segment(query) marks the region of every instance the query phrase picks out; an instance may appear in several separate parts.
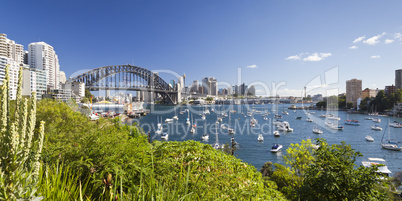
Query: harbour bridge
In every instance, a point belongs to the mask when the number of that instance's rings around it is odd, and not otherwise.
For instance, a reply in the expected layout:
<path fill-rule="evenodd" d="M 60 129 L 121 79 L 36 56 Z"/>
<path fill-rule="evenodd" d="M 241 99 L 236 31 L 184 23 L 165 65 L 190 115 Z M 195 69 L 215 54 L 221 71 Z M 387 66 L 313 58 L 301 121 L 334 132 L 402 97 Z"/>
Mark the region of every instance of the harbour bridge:
<path fill-rule="evenodd" d="M 144 68 L 128 64 L 126 65 L 122 65 L 106 66 L 93 69 L 71 78 L 68 81 L 75 82 L 85 83 L 85 88 L 91 91 L 108 90 L 113 90 L 136 91 L 137 95 L 142 94 L 150 99 L 159 94 L 169 103 L 176 104 L 178 97 L 178 92 L 173 88 L 156 73 Z"/>

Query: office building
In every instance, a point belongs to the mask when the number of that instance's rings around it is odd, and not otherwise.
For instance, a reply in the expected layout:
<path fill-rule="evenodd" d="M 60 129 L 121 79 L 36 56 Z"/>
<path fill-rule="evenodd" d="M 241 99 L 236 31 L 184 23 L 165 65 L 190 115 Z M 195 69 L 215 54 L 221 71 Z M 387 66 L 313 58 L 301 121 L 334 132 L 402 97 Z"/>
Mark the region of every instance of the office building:
<path fill-rule="evenodd" d="M 194 80 L 190 88 L 190 92 L 195 93 L 199 93 L 199 89 L 198 86 L 199 88 L 199 84 L 198 80 Z"/>
<path fill-rule="evenodd" d="M 362 80 L 353 79 L 351 80 L 346 81 L 346 102 L 351 102 L 353 103 L 353 107 L 356 108 L 357 106 L 357 99 L 361 98 L 362 96 Z"/>
<path fill-rule="evenodd" d="M 246 86 L 244 82 L 243 84 L 241 84 L 239 88 L 241 89 L 239 89 L 240 91 L 240 95 L 245 96 L 243 95 L 248 95 L 246 94 L 247 90 L 247 84 Z"/>
<path fill-rule="evenodd" d="M 202 84 L 204 88 L 204 92 L 203 94 L 216 96 L 218 91 L 217 86 L 217 80 L 213 77 L 204 77 L 202 81 Z"/>
<path fill-rule="evenodd" d="M 47 87 L 50 89 L 59 89 L 60 82 L 59 81 L 60 77 L 59 70 L 60 68 L 58 58 L 55 51 L 52 46 L 44 42 L 36 42 L 34 43 L 30 43 L 28 47 L 29 47 L 28 54 L 28 62 L 31 68 L 33 68 L 41 70 L 45 70 L 47 74 L 46 79 Z"/>

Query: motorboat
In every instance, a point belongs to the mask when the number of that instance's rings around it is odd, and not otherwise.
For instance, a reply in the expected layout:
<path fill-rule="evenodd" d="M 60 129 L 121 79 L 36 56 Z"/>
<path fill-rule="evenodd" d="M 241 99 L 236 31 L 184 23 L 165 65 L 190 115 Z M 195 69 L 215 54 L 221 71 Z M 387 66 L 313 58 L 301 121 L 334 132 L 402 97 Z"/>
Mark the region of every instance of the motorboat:
<path fill-rule="evenodd" d="M 327 119 L 332 120 L 341 120 L 341 118 L 336 116 L 332 114 L 329 114 L 327 117 Z"/>
<path fill-rule="evenodd" d="M 301 120 L 302 118 L 303 117 L 299 116 L 295 118 L 298 120 Z"/>
<path fill-rule="evenodd" d="M 278 144 L 274 144 L 272 148 L 271 147 L 271 152 L 276 153 L 280 151 L 282 151 L 280 150 L 284 147 L 282 145 Z"/>
<path fill-rule="evenodd" d="M 324 131 L 318 128 L 313 128 L 312 132 L 315 134 L 322 134 L 323 132 Z"/>
<path fill-rule="evenodd" d="M 391 127 L 398 128 L 402 128 L 402 124 L 396 121 L 395 121 L 391 124 L 388 125 Z"/>
<path fill-rule="evenodd" d="M 373 166 L 373 165 L 377 165 L 378 167 L 376 168 L 378 168 L 376 172 L 379 174 L 386 176 L 390 176 L 391 172 L 386 165 L 386 161 L 384 159 L 380 158 L 368 158 L 368 161 L 362 161 L 362 165 L 367 168 L 369 168 Z"/>
<path fill-rule="evenodd" d="M 345 124 L 348 125 L 350 125 L 359 126 L 360 124 L 358 120 L 351 120 L 347 119 L 349 120 L 345 120 Z"/>
<path fill-rule="evenodd" d="M 324 114 L 322 114 L 318 117 L 322 118 L 326 118 L 326 115 Z"/>
<path fill-rule="evenodd" d="M 205 120 L 206 118 L 205 114 L 204 113 L 201 117 L 202 120 Z"/>
<path fill-rule="evenodd" d="M 373 118 L 372 121 L 378 123 L 382 122 L 381 121 L 381 119 L 379 118 Z"/>
<path fill-rule="evenodd" d="M 280 137 L 280 135 L 279 131 L 275 131 L 273 132 L 274 136 L 275 137 Z"/>
<path fill-rule="evenodd" d="M 190 133 L 194 133 L 195 132 L 195 128 L 193 126 L 190 130 Z"/>
<path fill-rule="evenodd" d="M 227 128 L 229 134 L 234 134 L 235 132 L 236 131 L 232 128 Z"/>
<path fill-rule="evenodd" d="M 289 108 L 288 106 L 288 109 L 297 109 L 296 105 L 292 104 Z"/>
<path fill-rule="evenodd" d="M 281 112 L 285 115 L 289 115 L 290 114 L 286 111 Z"/>
<path fill-rule="evenodd" d="M 209 134 L 203 134 L 201 138 L 201 139 L 205 141 L 209 139 Z"/>
<path fill-rule="evenodd" d="M 171 119 L 178 120 L 178 116 L 173 116 L 173 118 Z"/>
<path fill-rule="evenodd" d="M 95 121 L 99 119 L 99 116 L 95 114 L 92 114 L 87 117 L 89 117 L 91 121 Z"/>
<path fill-rule="evenodd" d="M 372 136 L 368 135 L 365 137 L 366 141 L 373 142 L 374 142 L 374 138 Z"/>
<path fill-rule="evenodd" d="M 286 132 L 293 132 L 293 130 L 294 129 L 290 128 L 290 124 L 286 121 L 283 121 L 282 123 L 278 125 L 278 130 Z"/>
<path fill-rule="evenodd" d="M 191 124 L 190 120 L 188 119 L 190 118 L 186 118 L 186 124 L 189 125 Z"/>
<path fill-rule="evenodd" d="M 377 125 L 371 126 L 371 129 L 374 130 L 378 131 L 382 131 L 382 128 Z"/>
<path fill-rule="evenodd" d="M 258 137 L 258 141 L 264 141 L 263 135 L 261 134 L 259 134 Z"/>
<path fill-rule="evenodd" d="M 369 117 L 364 117 L 365 120 L 373 120 L 373 118 Z"/>
<path fill-rule="evenodd" d="M 329 127 L 334 130 L 343 130 L 344 128 L 345 127 L 338 125 L 340 124 L 336 124 L 329 122 L 325 122 L 325 125 Z"/>
<path fill-rule="evenodd" d="M 168 140 L 168 133 L 164 133 L 161 135 L 161 139 Z"/>
<path fill-rule="evenodd" d="M 312 122 L 314 121 L 310 118 L 307 118 L 306 121 L 308 122 Z"/>
<path fill-rule="evenodd" d="M 172 123 L 173 121 L 174 120 L 170 118 L 166 118 L 165 121 L 165 123 Z"/>

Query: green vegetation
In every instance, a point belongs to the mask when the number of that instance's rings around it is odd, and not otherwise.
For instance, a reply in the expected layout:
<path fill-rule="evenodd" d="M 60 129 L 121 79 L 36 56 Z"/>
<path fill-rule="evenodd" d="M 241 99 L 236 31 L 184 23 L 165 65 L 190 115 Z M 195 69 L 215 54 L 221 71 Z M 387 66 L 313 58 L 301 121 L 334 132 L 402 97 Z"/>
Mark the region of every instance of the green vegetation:
<path fill-rule="evenodd" d="M 379 179 L 379 175 L 375 173 L 378 167 L 367 168 L 360 166 L 356 168 L 355 162 L 357 157 L 362 156 L 359 152 L 354 151 L 351 147 L 343 142 L 339 145 L 329 145 L 324 139 L 317 139 L 317 145 L 312 144 L 310 140 L 304 141 L 300 144 L 291 144 L 291 147 L 287 149 L 287 154 L 284 158 L 287 167 L 279 164 L 275 164 L 276 168 L 270 175 L 270 179 L 276 182 L 280 191 L 290 200 L 391 200 L 388 188 L 389 183 L 387 179 L 383 180 Z"/>
<path fill-rule="evenodd" d="M 383 112 L 387 110 L 392 110 L 393 106 L 397 103 L 398 103 L 402 102 L 402 89 L 398 89 L 395 93 L 385 94 L 383 90 L 382 90 L 378 92 L 376 97 L 372 98 L 366 97 L 368 98 L 363 99 L 359 106 L 362 112 L 363 111 L 373 112 L 375 111 L 379 112 Z"/>

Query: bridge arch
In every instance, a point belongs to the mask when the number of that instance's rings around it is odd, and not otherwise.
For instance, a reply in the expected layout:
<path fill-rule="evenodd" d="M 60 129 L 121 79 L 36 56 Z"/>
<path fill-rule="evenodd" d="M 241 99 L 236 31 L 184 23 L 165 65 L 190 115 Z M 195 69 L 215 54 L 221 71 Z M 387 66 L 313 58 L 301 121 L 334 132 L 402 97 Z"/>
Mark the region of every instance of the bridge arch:
<path fill-rule="evenodd" d="M 167 100 L 172 103 L 176 103 L 177 92 L 165 81 L 157 74 L 145 68 L 127 64 L 128 65 L 122 65 L 106 66 L 93 69 L 68 79 L 70 80 L 68 81 L 75 82 L 85 83 L 85 88 L 91 91 L 104 90 L 120 90 L 139 91 L 152 92 L 163 95 Z"/>

